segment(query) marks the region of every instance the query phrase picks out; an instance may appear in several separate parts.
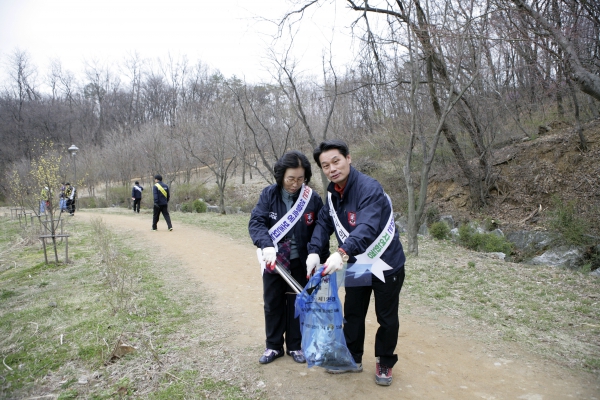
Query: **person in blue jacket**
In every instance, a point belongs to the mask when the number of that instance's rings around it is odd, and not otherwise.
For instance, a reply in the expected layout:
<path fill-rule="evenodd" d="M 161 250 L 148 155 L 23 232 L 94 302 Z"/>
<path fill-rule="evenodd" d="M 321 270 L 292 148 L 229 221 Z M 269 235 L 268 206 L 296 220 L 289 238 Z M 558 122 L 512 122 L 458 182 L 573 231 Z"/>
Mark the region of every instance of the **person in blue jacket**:
<path fill-rule="evenodd" d="M 320 212 L 312 238 L 308 245 L 307 274 L 311 275 L 320 261 L 319 253 L 329 245 L 329 236 L 335 232 L 340 248 L 325 261 L 323 274 L 329 274 L 343 269 L 344 265 L 366 268 L 371 274 L 370 286 L 345 287 L 344 318 L 344 334 L 347 345 L 358 367 L 342 370 L 326 370 L 331 373 L 362 372 L 362 359 L 364 351 L 365 321 L 372 292 L 375 299 L 375 310 L 379 326 L 375 339 L 376 372 L 375 380 L 378 385 L 390 385 L 392 381 L 392 368 L 398 360 L 395 350 L 399 329 L 399 295 L 403 284 L 405 256 L 393 219 L 391 201 L 378 181 L 356 170 L 351 164 L 351 158 L 348 146 L 342 140 L 330 140 L 321 143 L 313 152 L 314 159 L 330 181 L 327 191 L 328 198 Z"/>
<path fill-rule="evenodd" d="M 155 184 L 153 187 L 153 191 L 154 203 L 153 214 L 152 231 L 157 231 L 157 225 L 161 212 L 166 222 L 169 232 L 173 230 L 169 212 L 168 209 L 168 203 L 170 199 L 170 192 L 168 186 L 162 182 L 162 176 L 158 174 L 154 176 Z"/>
<path fill-rule="evenodd" d="M 139 213 L 140 211 L 140 203 L 141 205 L 143 187 L 139 184 L 139 181 L 135 181 L 135 183 L 132 189 L 133 210 L 134 214 L 135 212 Z"/>
<path fill-rule="evenodd" d="M 312 175 L 310 162 L 307 157 L 298 151 L 291 151 L 284 154 L 274 165 L 274 175 L 276 183 L 264 188 L 255 207 L 252 211 L 249 223 L 249 234 L 254 244 L 260 249 L 258 253 L 263 263 L 262 275 L 266 341 L 266 349 L 258 361 L 262 364 L 267 364 L 284 355 L 284 340 L 288 355 L 292 356 L 294 361 L 300 363 L 306 363 L 301 347 L 302 340 L 299 319 L 294 317 L 295 294 L 284 280 L 274 269 L 277 261 L 290 271 L 295 280 L 304 287 L 307 283 L 305 264 L 308 254 L 306 246 L 311 237 L 323 204 L 320 196 L 308 186 Z M 320 259 L 325 260 L 329 254 L 329 249 L 326 245 L 320 252 Z"/>

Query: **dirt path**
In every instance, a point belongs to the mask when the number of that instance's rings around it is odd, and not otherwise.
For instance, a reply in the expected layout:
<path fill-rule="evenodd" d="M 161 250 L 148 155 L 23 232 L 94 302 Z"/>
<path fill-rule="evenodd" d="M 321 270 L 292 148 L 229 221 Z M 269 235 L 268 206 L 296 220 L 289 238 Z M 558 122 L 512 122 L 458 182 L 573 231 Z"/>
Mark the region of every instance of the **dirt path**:
<path fill-rule="evenodd" d="M 254 248 L 250 243 L 244 245 L 225 237 L 190 226 L 174 223 L 174 231 L 169 233 L 163 220 L 159 221 L 159 232 L 150 232 L 151 216 L 147 214 L 126 216 L 122 215 L 100 214 L 84 211 L 78 213 L 76 218 L 88 220 L 93 217 L 100 217 L 111 229 L 135 236 L 136 241 L 158 250 L 165 258 L 177 263 L 185 274 L 201 281 L 210 291 L 209 295 L 223 319 L 230 320 L 231 333 L 226 344 L 230 351 L 244 353 L 260 348 L 255 355 L 257 367 L 261 373 L 265 389 L 270 398 L 302 399 L 310 398 L 327 399 L 360 399 L 370 397 L 382 399 L 515 399 L 535 400 L 558 399 L 600 399 L 600 383 L 593 376 L 561 367 L 536 357 L 517 347 L 506 344 L 485 344 L 443 328 L 439 320 L 435 321 L 411 315 L 401 315 L 401 326 L 397 350 L 399 361 L 393 371 L 394 381 L 391 387 L 379 387 L 374 382 L 373 338 L 377 325 L 372 306 L 367 319 L 367 338 L 363 361 L 364 373 L 331 376 L 320 369 L 294 363 L 288 355 L 262 367 L 257 362 L 264 342 L 264 327 L 261 278 Z"/>

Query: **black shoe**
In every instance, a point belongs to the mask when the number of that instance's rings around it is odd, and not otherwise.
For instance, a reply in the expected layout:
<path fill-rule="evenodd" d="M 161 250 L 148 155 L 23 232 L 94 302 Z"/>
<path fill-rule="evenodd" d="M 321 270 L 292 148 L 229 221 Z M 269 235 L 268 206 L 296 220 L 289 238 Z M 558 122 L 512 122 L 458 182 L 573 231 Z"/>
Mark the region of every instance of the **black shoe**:
<path fill-rule="evenodd" d="M 300 363 L 306 363 L 306 360 L 304 355 L 303 354 L 302 350 L 295 350 L 293 351 L 287 351 L 287 354 L 292 357 L 295 362 Z"/>
<path fill-rule="evenodd" d="M 277 358 L 282 357 L 284 354 L 283 348 L 282 348 L 278 350 L 269 349 L 265 349 L 265 351 L 259 360 L 259 363 L 263 364 L 267 364 L 272 362 L 273 361 Z"/>

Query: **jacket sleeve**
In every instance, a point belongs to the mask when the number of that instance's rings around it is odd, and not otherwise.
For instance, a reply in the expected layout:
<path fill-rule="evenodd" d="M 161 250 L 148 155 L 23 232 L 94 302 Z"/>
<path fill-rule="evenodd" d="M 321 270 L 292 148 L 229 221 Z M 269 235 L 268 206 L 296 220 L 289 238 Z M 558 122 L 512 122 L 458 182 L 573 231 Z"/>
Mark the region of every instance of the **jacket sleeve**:
<path fill-rule="evenodd" d="M 273 242 L 269 234 L 269 219 L 270 211 L 269 207 L 271 198 L 270 200 L 269 188 L 265 188 L 261 193 L 258 202 L 252 211 L 249 223 L 249 233 L 254 245 L 262 249 L 266 247 L 273 247 Z"/>
<path fill-rule="evenodd" d="M 154 204 L 158 204 L 158 190 L 156 186 L 154 184 L 153 188 L 153 192 Z"/>
<path fill-rule="evenodd" d="M 166 191 L 167 195 L 166 199 L 167 203 L 170 201 L 170 191 L 169 187 L 166 187 Z"/>
<path fill-rule="evenodd" d="M 135 196 L 135 186 L 134 188 L 133 186 L 132 191 L 131 197 L 134 198 Z"/>

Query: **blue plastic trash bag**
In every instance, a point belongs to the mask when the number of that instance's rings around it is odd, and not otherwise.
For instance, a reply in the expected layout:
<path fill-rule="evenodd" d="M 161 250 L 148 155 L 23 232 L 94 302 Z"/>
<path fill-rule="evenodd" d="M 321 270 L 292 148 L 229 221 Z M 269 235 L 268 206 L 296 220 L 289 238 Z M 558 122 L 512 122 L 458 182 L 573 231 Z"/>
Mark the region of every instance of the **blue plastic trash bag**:
<path fill-rule="evenodd" d="M 302 342 L 301 346 L 309 368 L 313 366 L 319 366 L 331 370 L 356 368 L 356 363 L 347 347 L 343 331 L 343 313 L 341 303 L 338 296 L 338 285 L 334 274 L 321 277 L 322 267 L 314 275 L 301 293 L 297 295 L 295 305 L 295 316 L 300 318 L 302 337 Z"/>

